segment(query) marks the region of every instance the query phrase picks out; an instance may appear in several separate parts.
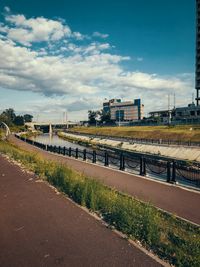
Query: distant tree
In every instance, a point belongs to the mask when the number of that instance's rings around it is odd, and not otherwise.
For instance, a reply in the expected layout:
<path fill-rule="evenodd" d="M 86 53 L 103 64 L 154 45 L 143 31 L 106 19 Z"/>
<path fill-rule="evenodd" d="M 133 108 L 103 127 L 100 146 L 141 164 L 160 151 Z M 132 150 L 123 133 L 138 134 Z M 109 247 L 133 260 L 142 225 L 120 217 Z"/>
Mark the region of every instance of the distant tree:
<path fill-rule="evenodd" d="M 26 114 L 22 117 L 24 118 L 24 122 L 32 122 L 33 116 L 29 114 Z"/>
<path fill-rule="evenodd" d="M 96 120 L 98 115 L 98 111 L 94 111 L 90 110 L 88 112 L 88 122 L 91 126 L 92 125 L 96 124 Z"/>
<path fill-rule="evenodd" d="M 106 124 L 111 122 L 111 117 L 110 112 L 106 112 L 103 110 L 101 110 L 100 113 L 100 119 L 101 123 L 105 123 Z"/>
<path fill-rule="evenodd" d="M 1 121 L 5 122 L 8 126 L 12 126 L 14 122 L 16 116 L 14 110 L 11 108 L 5 110 L 1 113 L 0 117 L 0 121 Z"/>
<path fill-rule="evenodd" d="M 22 116 L 16 116 L 14 120 L 14 124 L 18 126 L 23 126 L 24 124 L 24 117 Z"/>
<path fill-rule="evenodd" d="M 2 114 L 5 119 L 6 117 L 7 122 L 9 122 L 9 124 L 13 123 L 15 119 L 16 115 L 15 114 L 14 109 L 10 108 L 8 109 L 5 110 L 5 112 L 4 110 Z"/>

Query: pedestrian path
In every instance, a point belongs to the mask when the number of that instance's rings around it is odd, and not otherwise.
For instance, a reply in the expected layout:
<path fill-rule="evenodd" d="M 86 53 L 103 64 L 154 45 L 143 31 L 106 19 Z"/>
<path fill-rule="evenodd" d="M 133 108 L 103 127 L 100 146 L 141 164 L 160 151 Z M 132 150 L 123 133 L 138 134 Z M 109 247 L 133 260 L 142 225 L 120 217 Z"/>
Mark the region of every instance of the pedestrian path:
<path fill-rule="evenodd" d="M 61 194 L 56 193 L 49 185 L 36 179 L 34 175 L 28 173 L 23 171 L 17 166 L 0 156 L 0 223 L 0 266 L 5 267 L 52 267 L 61 266 L 65 267 L 70 266 L 109 266 L 151 266 L 162 266 L 160 263 L 112 231 L 85 211 L 66 198 Z"/>

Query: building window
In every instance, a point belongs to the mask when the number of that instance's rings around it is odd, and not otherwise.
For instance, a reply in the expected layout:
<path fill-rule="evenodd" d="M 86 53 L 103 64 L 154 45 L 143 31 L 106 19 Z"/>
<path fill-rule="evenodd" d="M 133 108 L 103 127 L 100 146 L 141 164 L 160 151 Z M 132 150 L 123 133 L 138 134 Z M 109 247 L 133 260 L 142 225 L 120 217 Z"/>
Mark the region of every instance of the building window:
<path fill-rule="evenodd" d="M 190 115 L 193 116 L 195 116 L 195 111 L 190 111 Z"/>
<path fill-rule="evenodd" d="M 122 121 L 124 120 L 124 110 L 117 110 L 116 113 L 116 120 L 119 121 L 119 120 Z"/>

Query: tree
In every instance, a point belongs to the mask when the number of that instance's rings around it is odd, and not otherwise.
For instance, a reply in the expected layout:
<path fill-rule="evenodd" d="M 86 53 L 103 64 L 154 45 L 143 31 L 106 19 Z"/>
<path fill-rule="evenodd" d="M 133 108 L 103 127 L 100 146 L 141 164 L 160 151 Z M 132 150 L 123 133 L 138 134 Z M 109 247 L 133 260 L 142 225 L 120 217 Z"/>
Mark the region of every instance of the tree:
<path fill-rule="evenodd" d="M 16 116 L 14 110 L 11 108 L 4 110 L 0 116 L 0 120 L 4 122 L 9 126 L 12 126 L 14 122 Z"/>
<path fill-rule="evenodd" d="M 96 120 L 98 113 L 98 111 L 94 111 L 90 110 L 88 112 L 88 120 L 89 124 L 93 125 L 96 124 Z"/>
<path fill-rule="evenodd" d="M 24 117 L 22 116 L 16 116 L 14 122 L 15 125 L 19 126 L 23 126 L 24 124 Z"/>
<path fill-rule="evenodd" d="M 107 112 L 106 112 L 103 110 L 101 110 L 100 113 L 100 118 L 101 122 L 106 124 L 111 122 L 111 116 L 109 111 Z"/>
<path fill-rule="evenodd" d="M 23 116 L 25 124 L 27 122 L 32 122 L 33 116 L 29 114 L 26 114 Z"/>

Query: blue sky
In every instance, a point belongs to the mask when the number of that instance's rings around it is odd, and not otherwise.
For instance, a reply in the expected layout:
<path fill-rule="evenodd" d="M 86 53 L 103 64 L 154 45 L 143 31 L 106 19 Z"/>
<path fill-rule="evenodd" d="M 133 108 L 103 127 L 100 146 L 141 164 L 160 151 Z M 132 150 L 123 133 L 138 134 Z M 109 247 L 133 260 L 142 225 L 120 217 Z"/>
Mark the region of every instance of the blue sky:
<path fill-rule="evenodd" d="M 151 110 L 167 107 L 167 94 L 176 93 L 177 105 L 185 105 L 190 102 L 194 91 L 195 37 L 195 1 L 181 0 L 169 0 L 164 2 L 159 0 L 133 0 L 113 1 L 69 0 L 30 1 L 22 0 L 2 1 L 0 3 L 0 110 L 13 106 L 17 112 L 29 112 L 43 120 L 51 118 L 55 120 L 61 119 L 63 111 L 68 110 L 68 119 L 77 120 L 87 118 L 87 109 L 99 108 L 105 97 L 121 97 L 126 100 L 140 97 L 145 106 L 146 113 Z"/>

